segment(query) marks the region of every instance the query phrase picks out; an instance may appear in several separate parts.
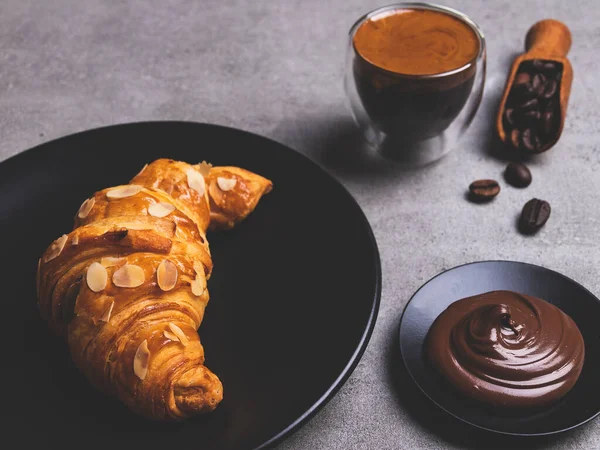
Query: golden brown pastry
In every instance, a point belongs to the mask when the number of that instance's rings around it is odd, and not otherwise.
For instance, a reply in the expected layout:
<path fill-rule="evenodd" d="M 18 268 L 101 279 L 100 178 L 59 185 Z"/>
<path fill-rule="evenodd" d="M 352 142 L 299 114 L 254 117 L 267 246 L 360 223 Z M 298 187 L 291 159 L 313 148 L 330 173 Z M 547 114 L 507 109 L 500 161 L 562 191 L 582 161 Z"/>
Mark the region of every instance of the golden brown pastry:
<path fill-rule="evenodd" d="M 206 283 L 212 271 L 212 262 L 205 230 L 230 228 L 243 219 L 254 209 L 261 196 L 271 190 L 272 182 L 258 175 L 235 167 L 212 167 L 205 163 L 193 166 L 183 162 L 161 159 L 148 165 L 126 185 L 113 187 L 97 192 L 83 203 L 76 215 L 73 231 L 53 242 L 39 261 L 37 287 L 40 312 L 54 331 L 66 337 L 74 361 L 96 387 L 119 398 L 134 411 L 149 418 L 164 420 L 179 420 L 195 414 L 214 410 L 223 397 L 222 383 L 204 364 L 204 351 L 197 333 L 209 298 Z"/>

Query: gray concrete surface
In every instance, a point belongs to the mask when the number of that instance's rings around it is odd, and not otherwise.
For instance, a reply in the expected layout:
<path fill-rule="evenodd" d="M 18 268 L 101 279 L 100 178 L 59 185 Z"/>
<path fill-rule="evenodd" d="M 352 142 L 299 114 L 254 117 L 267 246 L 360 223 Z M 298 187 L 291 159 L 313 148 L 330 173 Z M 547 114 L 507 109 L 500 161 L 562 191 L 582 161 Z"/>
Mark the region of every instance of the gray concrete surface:
<path fill-rule="evenodd" d="M 110 1 L 54 0 L 1 0 L 0 5 L 0 160 L 38 144 L 80 130 L 127 121 L 174 119 L 210 122 L 238 127 L 276 139 L 299 150 L 323 164 L 346 185 L 364 209 L 372 225 L 380 247 L 384 279 L 381 310 L 372 340 L 356 371 L 334 399 L 302 429 L 279 445 L 280 449 L 507 448 L 600 449 L 600 419 L 570 433 L 541 440 L 491 439 L 409 399 L 413 386 L 396 389 L 389 362 L 395 358 L 392 345 L 403 306 L 421 284 L 444 269 L 475 260 L 509 259 L 541 264 L 569 275 L 600 296 L 600 115 L 599 108 L 600 78 L 600 6 L 596 0 L 566 1 L 451 0 L 445 3 L 467 13 L 482 26 L 488 41 L 488 76 L 484 99 L 474 123 L 456 150 L 436 165 L 409 172 L 391 169 L 353 150 L 356 137 L 346 105 L 341 82 L 347 29 L 359 15 L 386 2 L 370 0 L 237 1 L 165 0 Z M 526 191 L 507 187 L 491 205 L 477 206 L 464 201 L 464 190 L 473 179 L 484 177 L 500 178 L 506 163 L 489 155 L 491 125 L 508 66 L 516 52 L 521 52 L 525 33 L 532 23 L 546 17 L 560 18 L 572 28 L 574 45 L 569 55 L 575 69 L 575 76 L 564 133 L 556 148 L 530 162 L 535 181 Z M 515 229 L 515 219 L 523 202 L 535 196 L 549 200 L 553 207 L 552 217 L 543 231 L 533 239 L 520 236 Z"/>

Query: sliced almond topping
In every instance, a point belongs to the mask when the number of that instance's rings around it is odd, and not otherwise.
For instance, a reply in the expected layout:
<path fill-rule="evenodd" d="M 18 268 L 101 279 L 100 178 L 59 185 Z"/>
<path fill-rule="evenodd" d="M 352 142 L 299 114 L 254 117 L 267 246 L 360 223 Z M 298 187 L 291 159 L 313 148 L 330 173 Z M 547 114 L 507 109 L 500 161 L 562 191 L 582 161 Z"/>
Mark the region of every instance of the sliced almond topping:
<path fill-rule="evenodd" d="M 123 257 L 103 257 L 100 262 L 102 266 L 106 267 L 110 267 L 117 266 L 123 264 L 127 262 L 127 259 Z"/>
<path fill-rule="evenodd" d="M 204 265 L 199 261 L 194 261 L 194 266 L 193 264 L 194 271 L 198 274 L 205 274 Z"/>
<path fill-rule="evenodd" d="M 147 374 L 150 356 L 150 352 L 148 346 L 147 340 L 144 340 L 139 346 L 134 357 L 133 368 L 135 375 L 142 380 L 144 380 Z"/>
<path fill-rule="evenodd" d="M 174 334 L 169 331 L 165 330 L 164 329 L 163 334 L 164 336 L 172 341 L 176 342 L 180 342 L 178 337 Z"/>
<path fill-rule="evenodd" d="M 106 287 L 108 276 L 107 272 L 104 266 L 97 262 L 93 262 L 89 267 L 87 271 L 86 278 L 87 284 L 90 289 L 94 292 L 100 292 Z"/>
<path fill-rule="evenodd" d="M 219 187 L 222 191 L 229 191 L 233 189 L 237 183 L 237 179 L 234 178 L 232 179 L 222 177 L 218 177 L 217 179 L 217 183 Z"/>
<path fill-rule="evenodd" d="M 113 284 L 119 287 L 130 288 L 134 288 L 139 286 L 143 284 L 145 280 L 144 270 L 140 267 L 136 265 L 132 265 L 126 264 L 114 272 L 112 278 Z"/>
<path fill-rule="evenodd" d="M 78 214 L 79 219 L 84 219 L 88 216 L 95 204 L 95 199 L 96 198 L 92 197 L 83 202 L 79 209 Z"/>
<path fill-rule="evenodd" d="M 72 239 L 71 245 L 75 246 L 79 244 L 79 237 L 78 235 L 74 235 Z"/>
<path fill-rule="evenodd" d="M 182 329 L 172 322 L 168 324 L 168 328 L 172 331 L 172 333 L 176 335 L 180 342 L 185 346 L 187 346 L 189 342 L 188 338 L 185 334 Z"/>
<path fill-rule="evenodd" d="M 176 209 L 174 205 L 164 202 L 154 203 L 148 207 L 148 212 L 151 216 L 160 218 L 168 216 L 171 213 Z"/>
<path fill-rule="evenodd" d="M 132 223 L 127 225 L 127 229 L 134 230 L 150 230 L 151 228 L 149 225 L 145 224 L 138 224 Z"/>
<path fill-rule="evenodd" d="M 59 256 L 63 249 L 66 243 L 68 236 L 64 234 L 53 242 L 50 247 L 49 253 L 44 257 L 44 263 L 52 260 Z"/>
<path fill-rule="evenodd" d="M 168 260 L 164 260 L 159 264 L 157 271 L 157 281 L 160 288 L 164 291 L 168 291 L 174 288 L 177 282 L 178 278 L 178 272 L 177 268 L 175 264 Z"/>
<path fill-rule="evenodd" d="M 204 276 L 199 274 L 198 273 L 196 277 L 191 283 L 191 287 L 192 293 L 196 296 L 201 296 L 204 292 L 206 288 L 206 281 Z"/>
<path fill-rule="evenodd" d="M 114 300 L 112 300 L 109 306 L 100 319 L 100 321 L 103 321 L 107 323 L 109 322 L 111 317 L 114 306 Z"/>
<path fill-rule="evenodd" d="M 203 162 L 197 165 L 197 166 L 199 173 L 205 177 L 208 176 L 209 173 L 211 168 L 213 167 L 212 164 L 205 162 L 207 161 L 201 161 Z"/>
<path fill-rule="evenodd" d="M 106 196 L 111 199 L 117 199 L 126 198 L 138 194 L 141 190 L 143 186 L 135 185 L 122 185 L 124 186 L 119 186 L 110 190 L 106 194 Z"/>
<path fill-rule="evenodd" d="M 187 180 L 189 187 L 198 192 L 199 196 L 204 196 L 206 190 L 206 186 L 204 177 L 197 171 L 193 168 L 189 168 L 186 173 L 187 177 Z"/>
<path fill-rule="evenodd" d="M 138 174 L 137 173 L 136 177 L 142 174 L 148 166 L 148 164 L 145 164 Z"/>

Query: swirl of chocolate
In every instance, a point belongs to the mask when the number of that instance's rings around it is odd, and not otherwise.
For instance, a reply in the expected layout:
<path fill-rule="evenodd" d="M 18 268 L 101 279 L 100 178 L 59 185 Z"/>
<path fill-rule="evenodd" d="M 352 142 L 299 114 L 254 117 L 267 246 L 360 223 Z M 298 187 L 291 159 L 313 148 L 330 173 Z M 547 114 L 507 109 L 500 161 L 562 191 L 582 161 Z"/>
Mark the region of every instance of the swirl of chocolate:
<path fill-rule="evenodd" d="M 496 406 L 511 408 L 535 407 L 548 405 L 562 398 L 575 384 L 581 372 L 584 360 L 584 344 L 582 335 L 574 321 L 557 307 L 541 299 L 509 291 L 494 291 L 456 301 L 437 317 L 429 331 L 426 342 L 427 356 L 432 365 L 458 390 L 472 398 Z"/>

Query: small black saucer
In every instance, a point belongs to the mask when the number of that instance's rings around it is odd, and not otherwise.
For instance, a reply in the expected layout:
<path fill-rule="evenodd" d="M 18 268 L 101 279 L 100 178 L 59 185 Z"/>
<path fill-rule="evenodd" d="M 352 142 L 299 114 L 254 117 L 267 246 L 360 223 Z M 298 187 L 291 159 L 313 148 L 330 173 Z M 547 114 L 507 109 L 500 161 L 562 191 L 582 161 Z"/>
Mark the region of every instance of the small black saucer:
<path fill-rule="evenodd" d="M 600 390 L 597 385 L 600 377 L 600 300 L 579 284 L 564 275 L 545 268 L 520 262 L 500 261 L 488 261 L 468 264 L 445 271 L 427 282 L 414 294 L 404 310 L 400 324 L 400 349 L 407 371 L 424 394 L 441 408 L 453 416 L 471 425 L 490 431 L 504 434 L 525 436 L 544 435 L 562 432 L 583 424 L 600 414 Z M 584 338 L 585 344 L 585 360 L 582 372 L 574 388 L 559 402 L 543 411 L 503 413 L 470 401 L 454 391 L 427 363 L 424 357 L 424 342 L 428 331 L 436 317 L 452 303 L 460 299 L 493 290 L 511 290 L 544 299 L 563 310 L 576 322 Z"/>

